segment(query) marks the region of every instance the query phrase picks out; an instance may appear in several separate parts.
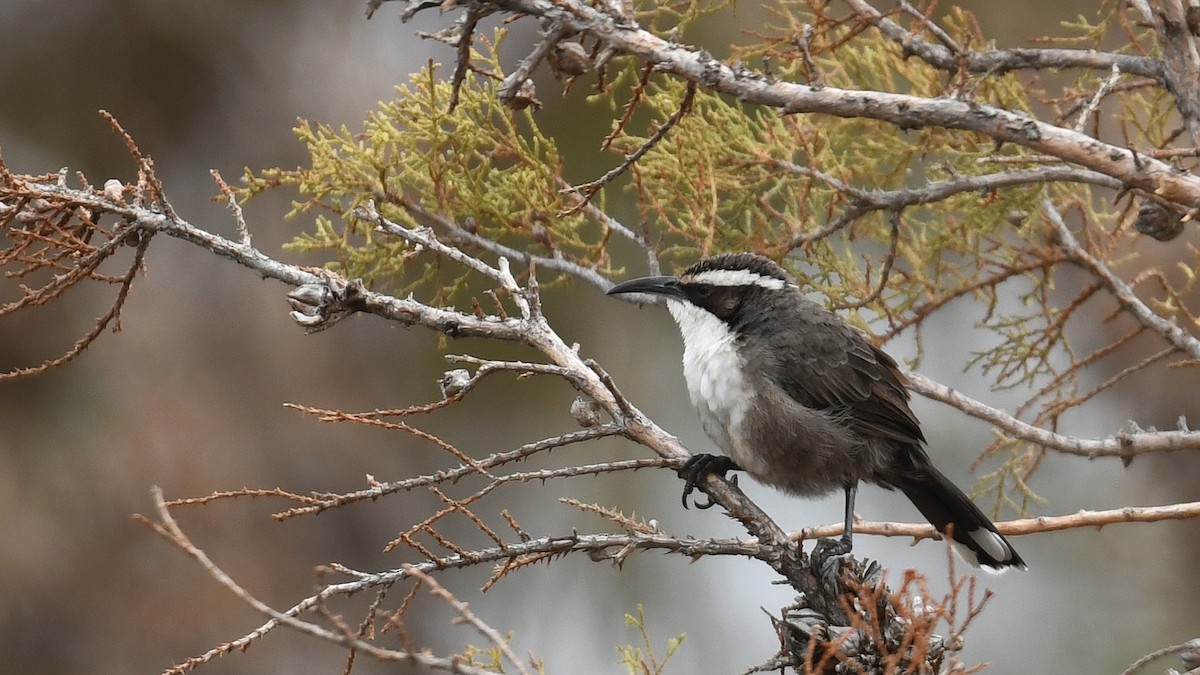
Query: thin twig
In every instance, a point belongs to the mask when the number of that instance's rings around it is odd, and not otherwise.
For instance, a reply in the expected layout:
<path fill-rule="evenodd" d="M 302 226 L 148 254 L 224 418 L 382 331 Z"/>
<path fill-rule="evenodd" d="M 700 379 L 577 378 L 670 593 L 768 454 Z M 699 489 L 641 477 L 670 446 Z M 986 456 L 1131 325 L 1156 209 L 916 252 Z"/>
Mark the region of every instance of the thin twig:
<path fill-rule="evenodd" d="M 1081 112 L 1074 128 L 1076 132 L 1083 133 L 1088 121 L 1092 115 L 1096 113 L 1102 100 L 1107 94 L 1119 81 L 1121 74 L 1118 64 L 1113 63 L 1110 77 L 1105 80 L 1097 90 L 1090 101 Z"/>
<path fill-rule="evenodd" d="M 889 216 L 890 233 L 889 242 L 889 248 L 885 256 L 884 261 L 879 273 L 879 280 L 875 287 L 868 295 L 853 303 L 837 307 L 837 309 L 856 309 L 864 307 L 876 301 L 884 292 L 897 256 L 900 225 L 901 212 L 897 210 L 892 210 Z"/>
<path fill-rule="evenodd" d="M 1196 638 L 1180 644 L 1160 649 L 1145 655 L 1137 660 L 1121 673 L 1121 675 L 1132 675 L 1138 670 L 1152 662 L 1164 656 L 1190 651 L 1200 654 L 1200 638 Z"/>
<path fill-rule="evenodd" d="M 366 206 L 353 210 L 354 217 L 374 223 L 379 231 L 399 237 L 421 248 L 427 248 L 467 268 L 475 271 L 488 278 L 499 281 L 502 275 L 499 269 L 491 267 L 478 258 L 467 254 L 438 240 L 430 228 L 415 229 L 406 227 L 385 218 L 379 213 L 373 200 L 368 200 Z"/>
<path fill-rule="evenodd" d="M 223 179 L 219 172 L 215 169 L 211 169 L 210 173 L 217 184 L 223 198 L 226 202 L 227 207 L 234 216 L 236 230 L 239 238 L 239 242 L 247 246 L 251 246 L 251 235 L 249 234 L 243 211 L 232 189 Z"/>
<path fill-rule="evenodd" d="M 959 67 L 960 57 L 965 56 L 966 70 L 973 73 L 1002 73 L 1013 70 L 1082 68 L 1086 69 L 1107 70 L 1116 65 L 1124 72 L 1151 78 L 1165 84 L 1164 66 L 1161 60 L 1144 57 L 1111 53 L 1088 49 L 991 49 L 981 52 L 966 52 L 930 43 L 914 35 L 911 31 L 886 17 L 865 0 L 845 0 L 851 10 L 874 23 L 887 38 L 901 45 L 905 50 L 933 66 L 954 73 Z"/>
<path fill-rule="evenodd" d="M 484 622 L 470 610 L 468 604 L 459 600 L 433 577 L 410 564 L 406 564 L 401 567 L 414 577 L 421 580 L 429 589 L 431 593 L 437 596 L 458 613 L 461 620 L 467 622 L 491 642 L 512 664 L 516 671 L 522 675 L 532 675 L 512 650 L 507 641 L 493 628 Z"/>
<path fill-rule="evenodd" d="M 453 112 L 457 107 L 460 96 L 460 91 L 470 67 L 470 59 L 471 45 L 475 29 L 479 22 L 494 10 L 473 4 L 464 15 L 456 47 L 457 55 L 455 69 L 452 77 L 451 96 L 448 105 L 448 111 Z"/>
<path fill-rule="evenodd" d="M 561 24 L 555 24 L 548 30 L 532 52 L 519 62 L 516 68 L 505 78 L 500 87 L 498 94 L 499 100 L 507 105 L 511 104 L 521 91 L 524 84 L 528 81 L 534 70 L 558 42 L 567 37 L 573 32 Z"/>
<path fill-rule="evenodd" d="M 905 374 L 912 390 L 926 397 L 943 402 L 971 416 L 988 422 L 1009 435 L 1043 447 L 1068 454 L 1079 455 L 1092 459 L 1100 457 L 1116 457 L 1125 459 L 1139 454 L 1196 450 L 1200 450 L 1200 432 L 1185 431 L 1122 432 L 1105 439 L 1087 439 L 1063 435 L 1028 424 L 1006 413 L 967 396 L 949 387 L 909 370 Z"/>
<path fill-rule="evenodd" d="M 382 661 L 409 661 L 428 667 L 466 675 L 487 675 L 488 671 L 462 664 L 458 659 L 437 657 L 425 651 L 405 652 L 384 649 L 372 643 L 338 631 L 332 631 L 296 618 L 301 612 L 280 612 L 259 600 L 234 581 L 227 573 L 213 562 L 204 551 L 194 545 L 174 520 L 165 502 L 161 489 L 154 487 L 152 493 L 159 520 L 138 516 L 139 520 L 194 560 L 214 579 L 247 605 L 270 618 L 267 626 L 283 625 L 313 636 L 360 651 Z M 164 671 L 164 675 L 183 673 L 217 657 L 245 647 L 271 629 L 260 629 L 237 641 L 223 644 L 198 657 L 194 657 L 175 667 Z M 323 597 L 308 604 L 307 609 L 315 609 L 323 604 Z"/>
<path fill-rule="evenodd" d="M 314 515 L 329 509 L 364 500 L 373 500 L 386 495 L 442 483 L 453 483 L 477 470 L 466 463 L 454 468 L 441 470 L 434 474 L 416 476 L 397 481 L 375 482 L 365 489 L 343 494 L 318 496 L 318 503 L 309 503 L 274 515 L 274 519 L 281 520 L 300 515 Z M 478 466 L 488 470 L 543 452 L 557 448 L 623 433 L 623 427 L 615 424 L 606 424 L 528 443 L 510 451 L 490 455 L 477 461 Z"/>
<path fill-rule="evenodd" d="M 1042 201 L 1043 210 L 1057 234 L 1056 243 L 1081 267 L 1089 272 L 1104 284 L 1123 308 L 1145 326 L 1162 337 L 1175 348 L 1195 359 L 1200 359 L 1200 340 L 1189 334 L 1179 326 L 1156 313 L 1136 296 L 1131 287 L 1113 273 L 1106 264 L 1093 256 L 1080 245 L 1066 224 L 1057 208 L 1050 199 L 1046 198 Z"/>
<path fill-rule="evenodd" d="M 0 374 L 0 381 L 40 373 L 71 361 L 91 345 L 114 320 L 119 327 L 119 317 L 132 285 L 135 275 L 142 270 L 142 265 L 151 238 L 148 234 L 140 240 L 133 259 L 122 281 L 116 297 L 106 312 L 97 319 L 92 328 L 75 342 L 69 350 L 54 359 L 50 359 L 37 366 L 15 369 Z M 122 239 L 119 237 L 113 240 L 119 244 Z"/>
<path fill-rule="evenodd" d="M 552 271 L 566 273 L 605 291 L 614 283 L 595 270 L 578 264 L 563 257 L 561 251 L 555 250 L 553 257 L 539 256 L 507 246 L 499 242 L 471 232 L 450 218 L 430 211 L 406 197 L 392 197 L 391 201 L 405 210 L 420 221 L 436 226 L 446 232 L 453 241 L 470 245 L 492 253 L 500 257 L 524 261 Z M 623 235 L 629 230 L 615 221 L 606 221 L 606 225 L 613 227 L 615 223 Z M 400 228 L 404 227 L 383 218 L 381 222 Z"/>
<path fill-rule="evenodd" d="M 575 195 L 578 199 L 577 203 L 558 213 L 559 217 L 564 217 L 577 212 L 605 185 L 623 173 L 663 139 L 667 134 L 691 109 L 697 87 L 695 82 L 689 81 L 683 98 L 679 106 L 669 119 L 658 126 L 652 135 L 633 152 L 626 156 L 621 163 L 594 181 L 565 189 L 563 192 Z"/>
<path fill-rule="evenodd" d="M 1200 518 L 1200 502 L 1189 502 L 1162 506 L 1132 507 L 1100 511 L 1081 510 L 1073 514 L 1057 516 L 1044 516 L 996 522 L 997 530 L 1004 535 L 1017 536 L 1091 527 L 1099 529 L 1109 525 L 1124 523 L 1143 523 Z M 860 534 L 893 537 L 911 537 L 915 540 L 941 537 L 932 525 L 925 523 L 874 522 L 856 520 L 853 525 L 854 535 Z M 844 532 L 844 523 L 836 523 L 823 526 L 803 529 L 789 535 L 795 540 L 809 540 L 838 537 Z"/>

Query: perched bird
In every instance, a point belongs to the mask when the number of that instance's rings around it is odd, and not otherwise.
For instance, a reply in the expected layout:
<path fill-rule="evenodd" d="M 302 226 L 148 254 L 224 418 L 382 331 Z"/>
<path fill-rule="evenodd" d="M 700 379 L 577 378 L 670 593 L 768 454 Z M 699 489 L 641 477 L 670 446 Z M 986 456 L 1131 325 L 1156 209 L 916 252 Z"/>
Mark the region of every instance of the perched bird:
<path fill-rule="evenodd" d="M 950 531 L 956 548 L 968 562 L 997 570 L 1026 567 L 1020 556 L 975 504 L 934 466 L 923 447 L 925 438 L 910 406 L 906 382 L 894 360 L 827 308 L 805 298 L 795 280 L 771 260 L 747 252 L 706 257 L 675 276 L 637 278 L 612 287 L 607 294 L 642 293 L 663 296 L 684 340 L 683 368 L 689 394 L 704 430 L 727 456 L 695 454 L 679 471 L 686 480 L 684 499 L 709 474 L 741 469 L 763 483 L 800 496 L 820 496 L 841 488 L 845 494 L 845 530 L 841 540 L 824 540 L 825 555 L 841 555 L 851 550 L 854 501 L 859 480 L 901 490 L 941 533 Z"/>

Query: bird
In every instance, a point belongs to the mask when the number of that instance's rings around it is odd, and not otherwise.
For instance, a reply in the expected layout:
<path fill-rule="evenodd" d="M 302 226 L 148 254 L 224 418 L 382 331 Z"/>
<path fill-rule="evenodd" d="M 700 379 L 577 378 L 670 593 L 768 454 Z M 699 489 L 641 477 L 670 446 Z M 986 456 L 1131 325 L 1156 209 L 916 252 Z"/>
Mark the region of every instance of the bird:
<path fill-rule="evenodd" d="M 817 497 L 843 490 L 845 497 L 845 526 L 842 538 L 823 540 L 813 552 L 841 556 L 852 551 L 854 501 L 860 481 L 901 491 L 939 532 L 948 536 L 965 561 L 993 572 L 1028 568 L 1019 554 L 975 503 L 933 465 L 918 418 L 911 409 L 907 380 L 893 359 L 830 309 L 806 297 L 795 279 L 771 259 L 752 253 L 727 253 L 703 258 L 675 276 L 650 276 L 625 281 L 608 288 L 607 295 L 645 294 L 662 297 L 683 338 L 683 369 L 689 395 L 704 431 L 724 454 L 694 454 L 678 470 L 685 482 L 684 507 L 691 491 L 704 485 L 707 475 L 742 470 L 759 482 L 800 497 Z"/>

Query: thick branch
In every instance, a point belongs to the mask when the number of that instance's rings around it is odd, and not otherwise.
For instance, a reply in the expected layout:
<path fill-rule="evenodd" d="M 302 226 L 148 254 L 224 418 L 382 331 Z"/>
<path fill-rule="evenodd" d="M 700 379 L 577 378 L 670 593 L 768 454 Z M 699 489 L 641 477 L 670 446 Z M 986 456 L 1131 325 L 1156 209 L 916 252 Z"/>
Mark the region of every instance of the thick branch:
<path fill-rule="evenodd" d="M 699 84 L 709 90 L 734 96 L 743 102 L 773 107 L 790 114 L 819 113 L 849 118 L 864 118 L 885 121 L 904 129 L 932 126 L 975 132 L 1001 142 L 1014 143 L 1114 177 L 1124 184 L 1188 206 L 1200 207 L 1200 177 L 1178 171 L 1168 164 L 1071 130 L 1041 122 L 1021 113 L 974 102 L 942 98 L 934 99 L 885 92 L 845 90 L 826 86 L 818 88 L 772 79 L 726 65 L 705 52 L 668 41 L 576 0 L 498 0 L 495 4 L 507 10 L 544 17 L 595 38 L 616 51 L 632 55 L 656 65 L 657 69 Z"/>
<path fill-rule="evenodd" d="M 1184 3 L 1180 0 L 1163 0 L 1158 11 L 1152 13 L 1157 35 L 1162 47 L 1165 85 L 1173 95 L 1177 108 L 1182 116 L 1193 143 L 1200 143 L 1200 75 L 1200 58 L 1195 39 L 1190 32 L 1185 13 Z"/>

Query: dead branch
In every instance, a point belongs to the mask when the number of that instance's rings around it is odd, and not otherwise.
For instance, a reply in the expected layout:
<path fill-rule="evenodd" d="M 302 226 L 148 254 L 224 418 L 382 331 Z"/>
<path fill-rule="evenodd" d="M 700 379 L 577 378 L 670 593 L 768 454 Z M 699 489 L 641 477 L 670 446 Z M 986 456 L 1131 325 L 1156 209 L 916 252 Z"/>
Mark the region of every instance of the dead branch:
<path fill-rule="evenodd" d="M 1157 659 L 1174 654 L 1180 654 L 1180 658 L 1184 661 L 1186 667 L 1190 668 L 1189 673 L 1195 673 L 1196 666 L 1200 666 L 1200 638 L 1194 638 L 1183 643 L 1153 651 L 1140 658 L 1123 671 L 1120 675 L 1130 675 Z M 1176 672 L 1172 669 L 1167 672 Z"/>
<path fill-rule="evenodd" d="M 1152 331 L 1158 334 L 1173 347 L 1194 359 L 1200 359 L 1200 340 L 1187 333 L 1184 329 L 1156 313 L 1142 301 L 1126 283 L 1111 271 L 1109 267 L 1090 254 L 1077 240 L 1063 219 L 1058 208 L 1047 198 L 1043 203 L 1043 209 L 1048 219 L 1055 229 L 1057 236 L 1056 243 L 1081 267 L 1090 273 L 1112 293 L 1123 309 Z"/>
<path fill-rule="evenodd" d="M 915 32 L 886 17 L 864 0 L 845 0 L 846 4 L 858 15 L 872 22 L 885 36 L 925 62 L 949 72 L 954 72 L 964 64 L 969 73 L 1001 73 L 1017 70 L 1070 69 L 1110 70 L 1115 67 L 1126 73 L 1131 73 L 1165 82 L 1164 64 L 1158 59 L 1082 49 L 995 49 L 982 52 L 970 51 L 965 53 L 956 45 L 946 46 L 933 44 L 923 39 Z"/>
<path fill-rule="evenodd" d="M 491 672 L 463 664 L 459 659 L 434 656 L 425 651 L 405 652 L 381 648 L 376 644 L 345 633 L 324 628 L 314 623 L 296 618 L 297 614 L 278 612 L 249 593 L 212 561 L 204 551 L 191 542 L 172 517 L 159 488 L 155 487 L 152 491 L 157 513 L 157 520 L 137 515 L 138 520 L 152 529 L 164 539 L 196 561 L 211 577 L 252 608 L 269 617 L 271 625 L 283 625 L 324 640 L 360 651 L 382 661 L 411 662 L 430 668 L 465 675 L 485 675 Z M 263 630 L 249 634 L 238 641 L 227 643 L 165 671 L 163 675 L 183 673 L 226 653 L 245 648 L 268 631 Z M 321 603 L 314 603 L 311 608 L 319 607 Z"/>
<path fill-rule="evenodd" d="M 912 390 L 929 398 L 943 402 L 973 417 L 989 422 L 1006 433 L 1043 447 L 1066 453 L 1095 458 L 1104 456 L 1130 458 L 1138 454 L 1200 449 L 1200 433 L 1188 430 L 1145 432 L 1121 432 L 1107 439 L 1093 440 L 1060 434 L 1028 424 L 1004 412 L 980 402 L 915 372 L 905 372 Z"/>
<path fill-rule="evenodd" d="M 997 522 L 996 527 L 1002 534 L 1013 536 L 1043 533 L 1088 527 L 1102 528 L 1107 525 L 1122 523 L 1142 523 L 1200 518 L 1200 501 L 1151 507 L 1130 507 L 1101 511 L 1080 510 L 1074 514 L 1058 516 L 1045 516 Z M 912 537 L 916 541 L 929 538 L 941 538 L 934 528 L 927 524 L 861 521 L 855 520 L 854 533 L 882 536 Z M 791 534 L 793 539 L 801 541 L 840 536 L 845 526 L 840 523 L 804 529 Z"/>
<path fill-rule="evenodd" d="M 415 566 L 406 564 L 402 567 L 429 588 L 430 592 L 442 599 L 457 612 L 463 621 L 471 625 L 492 643 L 510 662 L 519 674 L 526 675 L 532 675 L 524 664 L 514 653 L 506 640 L 493 628 L 481 620 L 478 616 L 471 612 L 467 603 L 461 601 L 429 574 L 419 570 Z"/>

